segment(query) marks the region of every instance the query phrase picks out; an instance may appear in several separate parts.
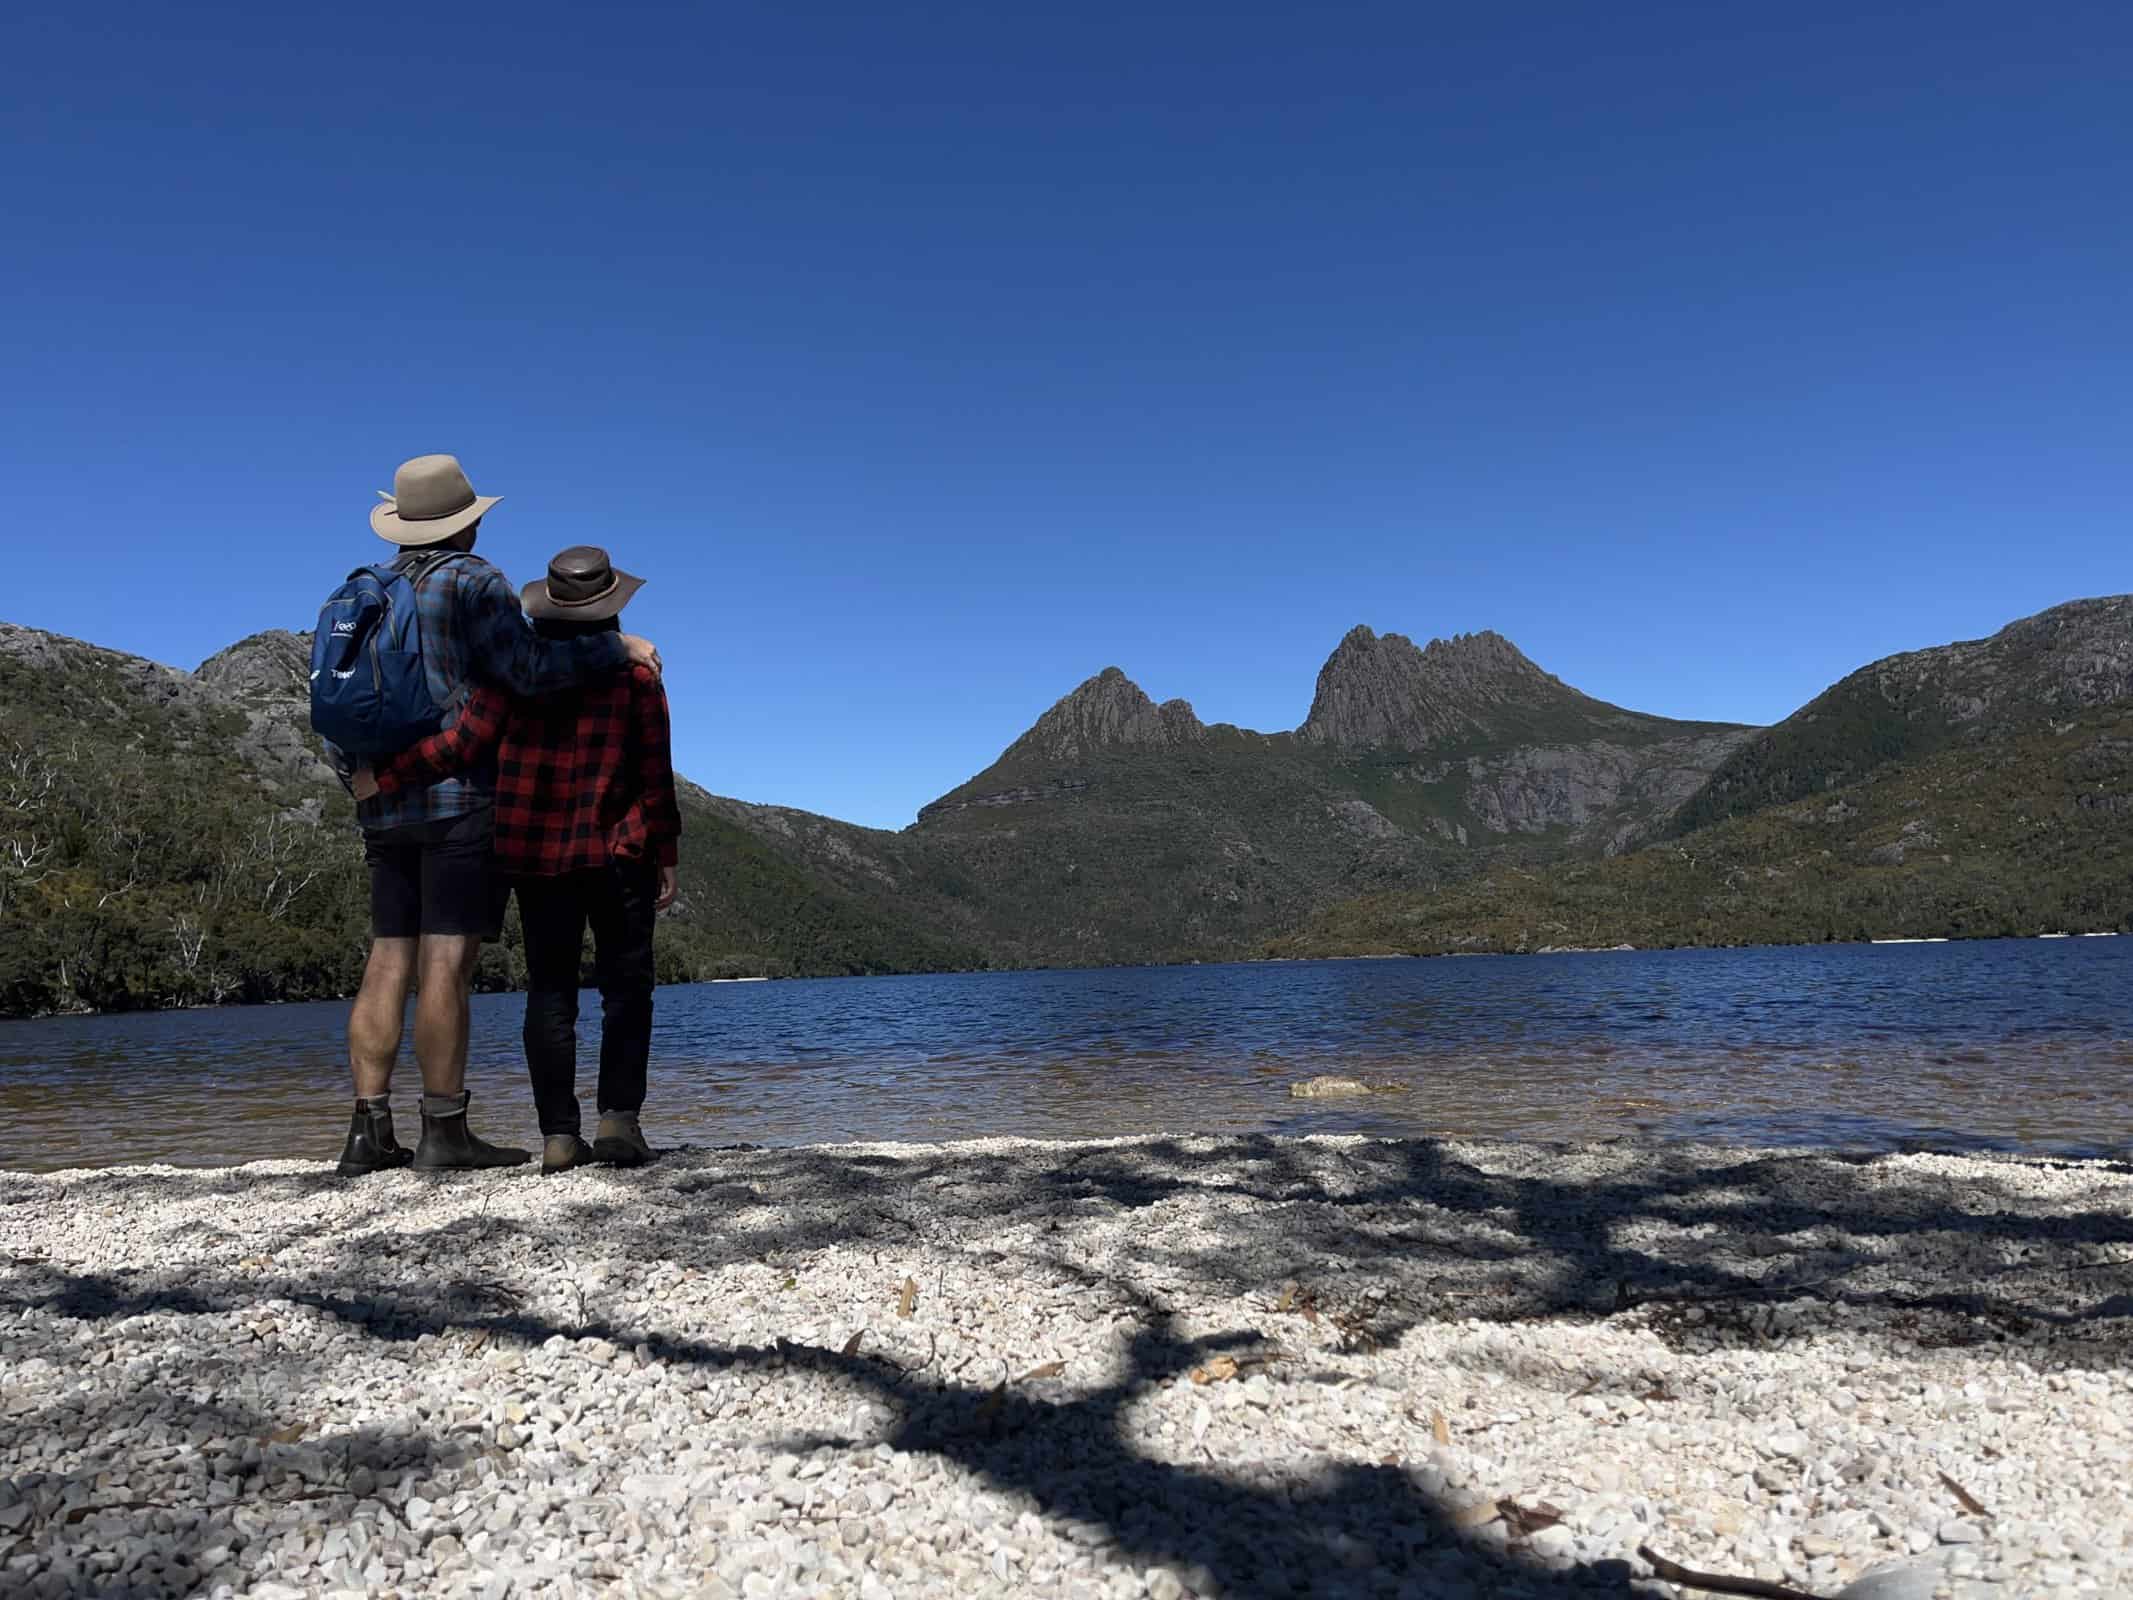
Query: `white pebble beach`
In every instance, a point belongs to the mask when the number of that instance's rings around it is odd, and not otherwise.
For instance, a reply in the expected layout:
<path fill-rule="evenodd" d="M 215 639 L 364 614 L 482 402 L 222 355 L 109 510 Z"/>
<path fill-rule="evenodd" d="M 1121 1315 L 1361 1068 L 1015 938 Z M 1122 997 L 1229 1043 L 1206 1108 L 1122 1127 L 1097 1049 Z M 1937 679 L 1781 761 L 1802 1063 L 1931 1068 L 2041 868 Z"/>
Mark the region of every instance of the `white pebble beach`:
<path fill-rule="evenodd" d="M 1250 1137 L 676 1151 L 647 1170 L 334 1177 L 324 1162 L 0 1174 L 0 1590 L 9 1595 L 1283 1596 L 1668 1595 L 1639 1547 L 1685 1567 L 1858 1600 L 2133 1594 L 2133 1168 L 2123 1163 L 1593 1144 Z"/>

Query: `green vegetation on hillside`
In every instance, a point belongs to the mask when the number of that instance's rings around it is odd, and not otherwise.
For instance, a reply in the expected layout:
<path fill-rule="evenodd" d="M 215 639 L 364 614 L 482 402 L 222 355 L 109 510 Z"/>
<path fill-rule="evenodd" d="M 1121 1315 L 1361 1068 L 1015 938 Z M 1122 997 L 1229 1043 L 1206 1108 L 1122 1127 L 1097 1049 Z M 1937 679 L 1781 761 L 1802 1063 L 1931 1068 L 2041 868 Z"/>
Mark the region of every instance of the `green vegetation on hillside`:
<path fill-rule="evenodd" d="M 368 943 L 368 890 L 350 804 L 337 787 L 250 763 L 245 711 L 184 676 L 70 641 L 39 638 L 34 655 L 0 650 L 0 704 L 8 713 L 0 742 L 0 1017 L 345 996 L 358 984 Z M 804 976 L 935 970 L 983 964 L 980 951 L 911 926 L 762 843 L 693 794 L 686 794 L 681 903 L 659 926 L 658 972 L 665 983 L 729 976 Z M 479 984 L 487 990 L 519 986 L 526 970 L 515 914 L 484 958 Z M 286 717 L 301 720 L 302 703 L 291 699 Z"/>
<path fill-rule="evenodd" d="M 1326 778 L 1322 761 L 1253 737 L 1232 735 L 1180 749 L 1101 749 L 1037 777 L 1058 787 L 1033 800 L 936 809 L 907 837 L 920 848 L 913 867 L 918 891 L 962 900 L 981 938 L 1017 962 L 1072 965 L 1212 959 L 1253 953 L 1267 936 L 1334 896 L 1432 882 L 1462 865 L 1454 847 L 1399 831 Z M 1016 779 L 996 771 L 988 777 L 1009 789 Z"/>
<path fill-rule="evenodd" d="M 1731 945 L 1909 937 L 1968 937 L 2121 930 L 2133 922 L 2133 712 L 2116 710 L 2037 733 L 1882 768 L 1861 783 L 1729 821 L 1619 857 L 1536 868 L 1500 866 L 1481 877 L 1433 892 L 1369 896 L 1332 907 L 1268 949 L 1279 956 L 1528 951 L 1556 947 Z"/>
<path fill-rule="evenodd" d="M 359 851 L 350 831 L 320 825 L 317 806 L 291 808 L 270 796 L 233 752 L 243 717 L 179 694 L 158 701 L 142 678 L 87 652 L 54 673 L 0 655 L 0 701 L 10 713 L 0 744 L 0 1014 L 198 1004 L 347 992 L 360 968 L 363 944 L 353 932 L 366 920 Z"/>
<path fill-rule="evenodd" d="M 1886 765 L 1920 760 L 1945 750 L 1985 747 L 2127 703 L 2133 696 L 2133 595 L 2072 601 L 2011 623 L 1992 636 L 1888 657 L 1854 671 L 1781 723 L 1754 736 L 1713 772 L 1709 782 L 1676 813 L 1669 831 L 1681 834 L 1855 783 Z"/>
<path fill-rule="evenodd" d="M 715 809 L 685 794 L 679 914 L 661 922 L 661 969 L 668 982 L 732 976 L 839 976 L 971 969 L 987 965 L 984 953 L 971 945 L 931 932 L 889 907 L 875 905 L 806 870 Z"/>

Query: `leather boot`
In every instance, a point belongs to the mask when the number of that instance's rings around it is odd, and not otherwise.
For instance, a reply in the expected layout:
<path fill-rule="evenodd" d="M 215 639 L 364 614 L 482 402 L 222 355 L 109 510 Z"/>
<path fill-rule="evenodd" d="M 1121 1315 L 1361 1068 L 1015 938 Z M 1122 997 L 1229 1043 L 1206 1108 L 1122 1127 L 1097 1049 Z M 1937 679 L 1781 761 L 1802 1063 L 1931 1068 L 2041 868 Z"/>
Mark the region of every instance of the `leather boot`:
<path fill-rule="evenodd" d="M 641 1131 L 638 1114 L 633 1112 L 601 1112 L 592 1149 L 594 1159 L 605 1164 L 627 1167 L 640 1166 L 653 1160 L 654 1156 Z"/>
<path fill-rule="evenodd" d="M 348 1177 L 364 1175 L 372 1172 L 404 1168 L 414 1160 L 414 1154 L 397 1143 L 389 1106 L 358 1100 L 351 1118 L 349 1133 L 337 1166 L 338 1175 Z"/>
<path fill-rule="evenodd" d="M 542 1158 L 543 1175 L 557 1173 L 590 1163 L 593 1159 L 593 1150 L 576 1134 L 546 1135 Z"/>
<path fill-rule="evenodd" d="M 417 1170 L 459 1170 L 497 1168 L 522 1164 L 530 1160 L 530 1152 L 522 1148 L 493 1146 L 473 1135 L 467 1126 L 468 1093 L 448 1097 L 424 1095 L 422 1110 L 423 1131 L 412 1163 Z"/>

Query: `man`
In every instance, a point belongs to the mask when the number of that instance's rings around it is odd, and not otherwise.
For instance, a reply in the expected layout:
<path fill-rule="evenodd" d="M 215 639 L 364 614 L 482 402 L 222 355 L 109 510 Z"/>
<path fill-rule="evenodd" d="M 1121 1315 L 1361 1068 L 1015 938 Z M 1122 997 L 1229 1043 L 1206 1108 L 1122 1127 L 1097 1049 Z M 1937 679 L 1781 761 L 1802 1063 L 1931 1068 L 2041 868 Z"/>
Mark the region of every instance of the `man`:
<path fill-rule="evenodd" d="M 355 776 L 355 793 L 392 795 L 494 761 L 498 769 L 495 858 L 516 889 L 524 931 L 529 981 L 523 1040 L 544 1142 L 543 1173 L 564 1171 L 590 1160 L 633 1167 L 653 1158 L 639 1120 L 646 1093 L 653 1010 L 655 919 L 676 897 L 680 818 L 672 769 L 667 702 L 652 673 L 635 668 L 582 688 L 537 700 L 513 699 L 491 686 L 476 691 L 453 726 Z M 521 598 L 538 634 L 559 642 L 618 633 L 620 613 L 644 581 L 613 567 L 605 550 L 583 546 L 562 551 Z M 595 1141 L 586 1147 L 575 1086 L 582 943 L 590 926 L 603 1013 Z"/>
<path fill-rule="evenodd" d="M 531 1153 L 487 1144 L 468 1130 L 465 1081 L 471 983 L 482 942 L 499 931 L 501 904 L 491 859 L 495 770 L 474 768 L 443 782 L 358 802 L 372 899 L 372 945 L 347 1031 L 356 1105 L 338 1171 L 349 1176 L 398 1167 L 458 1169 L 516 1165 Z M 424 672 L 435 703 L 454 707 L 485 682 L 531 698 L 609 677 L 631 664 L 657 671 L 658 655 L 648 641 L 615 633 L 565 640 L 536 637 L 503 573 L 473 553 L 480 523 L 501 497 L 477 497 L 456 457 L 427 454 L 400 465 L 392 494 L 370 512 L 373 531 L 405 552 L 395 562 L 415 583 Z M 411 1154 L 395 1138 L 388 1096 L 410 988 L 418 988 L 414 1048 L 423 1083 L 421 1139 Z M 344 774 L 352 772 L 350 760 L 329 745 L 329 755 Z"/>

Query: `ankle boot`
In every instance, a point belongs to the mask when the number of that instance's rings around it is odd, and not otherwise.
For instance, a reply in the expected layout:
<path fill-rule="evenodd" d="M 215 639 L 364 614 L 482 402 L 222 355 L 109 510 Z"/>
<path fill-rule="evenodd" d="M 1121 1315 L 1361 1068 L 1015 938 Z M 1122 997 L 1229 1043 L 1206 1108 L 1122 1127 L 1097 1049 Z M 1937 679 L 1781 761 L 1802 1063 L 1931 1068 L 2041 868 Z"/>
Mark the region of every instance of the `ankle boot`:
<path fill-rule="evenodd" d="M 545 1136 L 541 1166 L 543 1174 L 554 1174 L 587 1164 L 593 1160 L 593 1152 L 578 1134 L 557 1134 Z"/>
<path fill-rule="evenodd" d="M 423 1131 L 413 1159 L 416 1170 L 457 1170 L 495 1168 L 522 1164 L 530 1160 L 530 1152 L 522 1148 L 493 1146 L 473 1135 L 467 1126 L 468 1093 L 451 1096 L 423 1095 L 422 1110 Z"/>
<path fill-rule="evenodd" d="M 406 1167 L 414 1160 L 413 1153 L 398 1144 L 394 1131 L 389 1105 L 358 1099 L 352 1116 L 348 1136 L 336 1170 L 339 1176 L 349 1177 Z"/>
<path fill-rule="evenodd" d="M 603 1112 L 600 1116 L 592 1149 L 594 1159 L 605 1164 L 628 1167 L 640 1166 L 653 1160 L 655 1154 L 648 1145 L 641 1130 L 638 1113 L 632 1112 Z"/>

